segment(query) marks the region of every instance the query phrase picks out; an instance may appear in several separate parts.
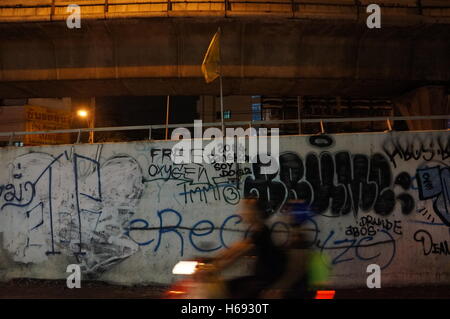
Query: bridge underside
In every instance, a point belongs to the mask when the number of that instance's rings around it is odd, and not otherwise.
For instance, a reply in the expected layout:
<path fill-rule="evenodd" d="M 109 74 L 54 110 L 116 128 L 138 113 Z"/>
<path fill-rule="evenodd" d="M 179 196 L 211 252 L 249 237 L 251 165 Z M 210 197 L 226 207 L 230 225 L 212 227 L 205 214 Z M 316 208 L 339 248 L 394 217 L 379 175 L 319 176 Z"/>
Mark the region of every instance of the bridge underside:
<path fill-rule="evenodd" d="M 227 18 L 207 18 L 154 17 L 104 20 L 96 19 L 82 20 L 82 29 L 68 29 L 64 21 L 9 23 L 0 24 L 0 98 L 138 95 L 202 95 L 217 94 L 219 83 L 205 84 L 199 67 L 210 40 L 219 25 L 224 34 L 221 43 L 223 64 L 224 94 L 248 95 L 253 94 L 369 96 L 394 96 L 423 85 L 448 85 L 450 81 L 450 24 L 384 24 L 381 29 L 368 29 L 363 21 Z"/>

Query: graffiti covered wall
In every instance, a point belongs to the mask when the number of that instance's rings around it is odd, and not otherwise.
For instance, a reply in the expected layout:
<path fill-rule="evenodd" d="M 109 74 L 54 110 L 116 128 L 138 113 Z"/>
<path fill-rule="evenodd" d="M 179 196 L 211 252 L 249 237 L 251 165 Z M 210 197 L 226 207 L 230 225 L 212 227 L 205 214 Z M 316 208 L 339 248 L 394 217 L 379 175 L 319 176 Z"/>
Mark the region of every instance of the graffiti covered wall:
<path fill-rule="evenodd" d="M 332 268 L 332 280 L 335 286 L 365 286 L 367 265 L 375 263 L 381 266 L 383 286 L 428 283 L 450 283 L 450 136 L 448 132 L 409 132 L 280 137 L 279 169 L 277 174 L 262 175 L 257 164 L 173 164 L 170 155 L 173 142 L 145 142 L 0 149 L 0 280 L 6 280 L 16 277 L 65 278 L 67 264 L 79 263 L 87 277 L 123 284 L 168 283 L 173 279 L 170 270 L 177 261 L 195 256 L 214 253 L 231 245 L 233 241 L 248 235 L 250 231 L 237 214 L 240 199 L 249 194 L 255 194 L 269 203 L 272 214 L 267 221 L 280 245 L 288 238 L 290 230 L 278 211 L 288 199 L 305 198 L 319 215 L 306 221 L 312 247 L 328 257 Z"/>

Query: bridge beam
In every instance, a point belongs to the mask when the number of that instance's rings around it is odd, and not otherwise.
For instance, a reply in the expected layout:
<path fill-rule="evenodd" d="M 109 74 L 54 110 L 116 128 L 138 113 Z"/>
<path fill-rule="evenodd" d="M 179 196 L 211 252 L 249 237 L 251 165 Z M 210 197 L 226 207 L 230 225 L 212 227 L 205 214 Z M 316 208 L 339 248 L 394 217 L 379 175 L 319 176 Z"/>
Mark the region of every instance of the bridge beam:
<path fill-rule="evenodd" d="M 202 59 L 211 38 L 219 25 L 223 29 L 222 48 L 225 94 L 338 94 L 392 96 L 426 84 L 446 85 L 450 80 L 450 24 L 423 24 L 413 27 L 389 26 L 370 30 L 361 22 L 254 19 L 153 18 L 145 19 L 83 20 L 81 29 L 68 29 L 64 22 L 43 22 L 2 24 L 0 36 L 0 97 L 18 97 L 173 94 L 189 95 L 218 93 L 217 83 L 205 85 L 200 69 Z"/>

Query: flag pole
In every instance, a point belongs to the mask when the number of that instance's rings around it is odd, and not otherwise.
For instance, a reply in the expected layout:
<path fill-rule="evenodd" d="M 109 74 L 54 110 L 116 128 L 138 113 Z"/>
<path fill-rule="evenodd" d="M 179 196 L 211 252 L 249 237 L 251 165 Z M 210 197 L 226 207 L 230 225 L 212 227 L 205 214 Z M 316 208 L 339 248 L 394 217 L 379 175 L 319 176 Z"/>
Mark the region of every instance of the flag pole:
<path fill-rule="evenodd" d="M 169 116 L 170 100 L 170 95 L 167 95 L 166 106 L 166 121 L 165 136 L 165 140 L 169 139 L 168 138 L 168 128 Z"/>
<path fill-rule="evenodd" d="M 219 45 L 219 68 L 220 96 L 221 119 L 221 127 L 223 136 L 225 136 L 224 119 L 223 100 L 222 78 L 222 60 L 221 49 L 222 45 Z M 219 41 L 221 42 L 222 39 L 221 38 L 222 36 L 221 29 L 219 26 L 218 30 L 219 34 Z"/>

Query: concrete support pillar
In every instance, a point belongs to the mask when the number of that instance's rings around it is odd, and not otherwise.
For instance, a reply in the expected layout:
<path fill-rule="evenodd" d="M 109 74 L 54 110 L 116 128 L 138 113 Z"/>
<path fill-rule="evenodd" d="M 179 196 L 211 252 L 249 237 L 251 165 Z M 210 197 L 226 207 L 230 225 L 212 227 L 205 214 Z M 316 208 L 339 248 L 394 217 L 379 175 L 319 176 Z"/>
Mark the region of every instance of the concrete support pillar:
<path fill-rule="evenodd" d="M 436 115 L 445 115 L 449 114 L 450 108 L 448 95 L 444 86 L 425 86 L 417 89 L 393 100 L 396 115 L 403 116 Z M 432 130 L 447 129 L 447 120 L 415 120 L 413 121 L 406 121 L 409 130 Z"/>

